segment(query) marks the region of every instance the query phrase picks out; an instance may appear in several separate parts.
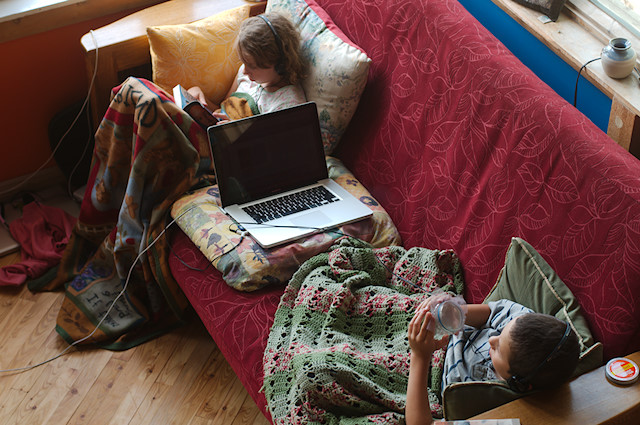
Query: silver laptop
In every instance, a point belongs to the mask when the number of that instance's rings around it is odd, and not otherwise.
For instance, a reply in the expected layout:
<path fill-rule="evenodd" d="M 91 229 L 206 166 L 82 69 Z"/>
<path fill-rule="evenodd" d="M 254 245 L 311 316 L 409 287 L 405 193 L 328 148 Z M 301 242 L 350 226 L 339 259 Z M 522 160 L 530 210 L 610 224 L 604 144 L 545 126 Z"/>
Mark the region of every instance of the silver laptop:
<path fill-rule="evenodd" d="M 208 127 L 208 135 L 212 147 L 213 159 L 223 210 L 253 237 L 262 247 L 267 248 L 371 216 L 373 211 L 328 177 L 316 106 L 313 101 L 290 108 Z"/>

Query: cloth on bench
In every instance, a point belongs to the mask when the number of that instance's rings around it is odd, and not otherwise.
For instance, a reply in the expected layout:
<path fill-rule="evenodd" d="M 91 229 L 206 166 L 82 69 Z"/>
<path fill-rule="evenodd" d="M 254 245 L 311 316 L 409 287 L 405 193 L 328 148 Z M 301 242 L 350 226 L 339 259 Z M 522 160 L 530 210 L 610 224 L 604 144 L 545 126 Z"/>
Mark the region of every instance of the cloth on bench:
<path fill-rule="evenodd" d="M 188 302 L 171 275 L 167 259 L 169 248 L 163 232 L 168 223 L 170 206 L 181 194 L 204 180 L 211 166 L 209 145 L 205 131 L 175 104 L 167 93 L 149 81 L 130 77 L 120 86 L 114 88 L 110 105 L 96 133 L 90 176 L 78 219 L 62 258 L 56 278 L 41 289 L 50 290 L 65 286 L 65 297 L 58 315 L 56 330 L 69 343 L 85 338 L 99 325 L 97 329 L 83 344 L 96 343 L 109 349 L 125 349 L 143 342 L 182 323 Z"/>

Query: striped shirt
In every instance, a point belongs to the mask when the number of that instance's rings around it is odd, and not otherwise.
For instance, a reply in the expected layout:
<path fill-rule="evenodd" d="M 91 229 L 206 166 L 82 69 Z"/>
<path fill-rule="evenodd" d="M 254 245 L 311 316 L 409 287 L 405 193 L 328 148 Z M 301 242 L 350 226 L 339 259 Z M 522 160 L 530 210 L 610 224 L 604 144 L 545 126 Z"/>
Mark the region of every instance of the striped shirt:
<path fill-rule="evenodd" d="M 502 300 L 488 303 L 491 311 L 488 320 L 482 328 L 478 329 L 466 325 L 462 332 L 450 338 L 445 357 L 442 385 L 442 392 L 448 384 L 458 382 L 498 380 L 489 355 L 489 338 L 500 334 L 509 321 L 521 315 L 534 311 L 510 300 Z"/>

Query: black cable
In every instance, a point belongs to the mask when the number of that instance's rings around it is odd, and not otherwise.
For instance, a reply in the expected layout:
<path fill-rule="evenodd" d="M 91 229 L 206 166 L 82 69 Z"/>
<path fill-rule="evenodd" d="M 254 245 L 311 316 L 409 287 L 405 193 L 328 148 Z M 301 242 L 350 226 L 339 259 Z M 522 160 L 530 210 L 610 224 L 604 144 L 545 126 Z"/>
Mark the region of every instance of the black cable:
<path fill-rule="evenodd" d="M 242 225 L 258 225 L 267 227 L 282 228 L 287 228 L 310 229 L 320 231 L 335 233 L 342 236 L 362 240 L 355 236 L 347 234 L 335 228 L 326 229 L 314 227 L 289 225 L 277 225 L 265 223 L 245 222 L 237 222 L 233 219 L 236 229 L 231 229 L 232 223 L 228 227 L 229 231 L 240 235 L 241 237 L 238 243 L 237 243 L 231 248 L 208 262 L 208 266 L 203 269 L 197 268 L 189 265 L 175 253 L 170 243 L 169 247 L 173 255 L 186 267 L 192 270 L 200 272 L 206 271 L 214 261 L 236 249 L 243 241 L 245 236 L 250 234 Z M 397 274 L 388 268 L 386 264 L 383 263 L 381 259 L 376 256 L 377 261 L 393 276 L 421 291 L 426 293 L 426 289 L 421 287 L 415 283 Z"/>
<path fill-rule="evenodd" d="M 207 270 L 211 265 L 213 263 L 209 262 L 205 268 L 198 268 L 191 266 L 184 261 L 173 249 L 171 244 L 168 244 L 171 252 L 177 260 L 189 269 L 194 271 L 203 272 Z"/>
<path fill-rule="evenodd" d="M 168 244 L 171 252 L 175 257 L 179 261 L 186 267 L 194 271 L 203 272 L 209 269 L 213 262 L 234 250 L 244 241 L 245 235 L 244 233 L 238 233 L 239 228 L 236 230 L 232 230 L 230 224 L 228 227 L 230 231 L 240 235 L 240 239 L 235 245 L 225 252 L 224 252 L 210 260 L 205 268 L 197 268 L 186 263 L 173 249 L 171 244 Z"/>
<path fill-rule="evenodd" d="M 589 60 L 586 63 L 582 65 L 578 73 L 575 86 L 574 97 L 573 106 L 576 107 L 577 103 L 578 81 L 579 83 L 580 76 L 584 68 L 588 65 L 593 62 L 601 59 L 600 57 Z"/>

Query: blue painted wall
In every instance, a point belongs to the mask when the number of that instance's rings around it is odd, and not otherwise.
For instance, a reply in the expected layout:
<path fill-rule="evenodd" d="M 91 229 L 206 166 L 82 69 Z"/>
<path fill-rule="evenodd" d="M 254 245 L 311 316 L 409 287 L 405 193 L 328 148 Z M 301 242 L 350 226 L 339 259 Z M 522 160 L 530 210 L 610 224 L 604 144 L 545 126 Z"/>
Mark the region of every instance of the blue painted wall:
<path fill-rule="evenodd" d="M 579 73 L 561 59 L 558 56 L 490 0 L 459 0 L 461 4 L 501 41 L 515 55 L 547 84 L 571 104 L 573 105 L 576 80 Z M 611 100 L 581 75 L 578 86 L 577 108 L 606 133 L 611 106 Z"/>

